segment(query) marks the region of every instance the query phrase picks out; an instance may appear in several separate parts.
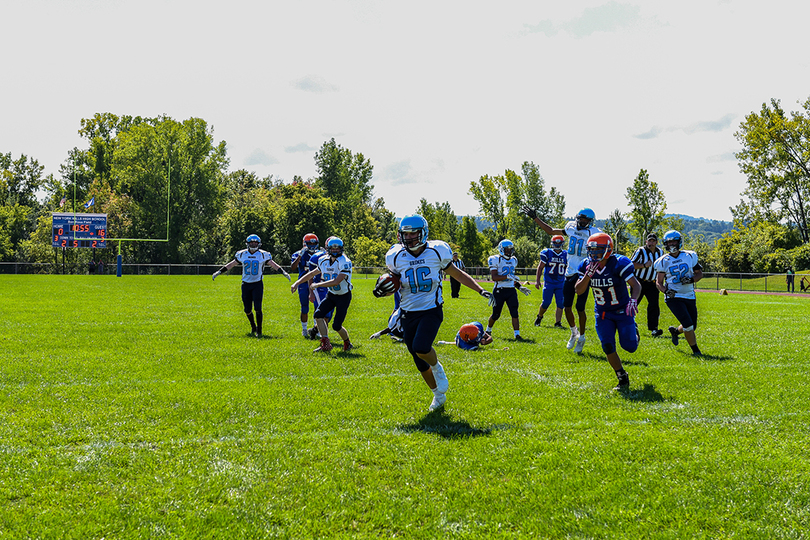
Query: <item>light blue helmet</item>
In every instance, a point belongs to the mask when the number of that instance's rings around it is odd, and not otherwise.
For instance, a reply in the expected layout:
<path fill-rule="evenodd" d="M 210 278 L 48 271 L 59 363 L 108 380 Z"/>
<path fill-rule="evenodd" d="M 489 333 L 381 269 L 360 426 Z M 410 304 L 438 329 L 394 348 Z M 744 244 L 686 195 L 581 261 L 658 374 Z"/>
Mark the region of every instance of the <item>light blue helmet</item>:
<path fill-rule="evenodd" d="M 259 236 L 255 234 L 252 234 L 247 237 L 246 241 L 246 245 L 248 249 L 251 253 L 255 253 L 262 245 L 261 240 Z M 255 242 L 255 245 L 250 245 Z"/>
<path fill-rule="evenodd" d="M 663 243 L 665 250 L 669 253 L 676 253 L 681 250 L 682 242 L 682 236 L 678 231 L 674 230 L 669 230 L 664 234 L 663 239 Z"/>
<path fill-rule="evenodd" d="M 501 256 L 508 258 L 514 256 L 514 244 L 511 240 L 505 239 L 499 242 L 498 246 L 498 250 Z"/>
<path fill-rule="evenodd" d="M 327 239 L 326 244 L 326 250 L 329 255 L 336 258 L 341 256 L 344 251 L 344 244 L 341 238 L 334 236 L 332 236 Z"/>
<path fill-rule="evenodd" d="M 403 217 L 399 223 L 398 234 L 398 240 L 407 250 L 411 251 L 418 250 L 427 243 L 428 239 L 429 229 L 428 224 L 424 217 L 416 214 Z M 418 236 L 413 239 L 409 239 L 407 244 L 403 237 L 405 233 L 410 233 L 413 232 L 419 232 Z"/>
<path fill-rule="evenodd" d="M 593 222 L 596 218 L 595 213 L 592 209 L 588 208 L 584 208 L 580 210 L 576 216 L 577 226 L 578 229 L 585 229 L 590 227 Z"/>

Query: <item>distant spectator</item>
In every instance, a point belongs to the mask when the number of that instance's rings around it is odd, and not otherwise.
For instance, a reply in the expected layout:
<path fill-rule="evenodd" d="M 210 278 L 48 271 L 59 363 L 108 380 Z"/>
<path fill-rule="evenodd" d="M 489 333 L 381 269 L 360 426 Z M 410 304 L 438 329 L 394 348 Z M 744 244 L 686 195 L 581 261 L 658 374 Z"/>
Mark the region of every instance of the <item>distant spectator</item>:
<path fill-rule="evenodd" d="M 786 272 L 786 276 L 787 292 L 795 292 L 794 280 L 795 274 L 792 268 L 789 267 Z"/>
<path fill-rule="evenodd" d="M 99 260 L 97 266 L 97 274 L 101 275 L 104 274 L 104 264 L 103 260 Z"/>
<path fill-rule="evenodd" d="M 89 274 L 93 275 L 96 271 L 96 265 L 95 261 L 91 260 L 90 260 L 88 264 L 89 266 Z"/>
<path fill-rule="evenodd" d="M 806 291 L 810 292 L 810 280 L 805 276 L 804 275 L 800 281 L 800 292 L 806 292 Z"/>

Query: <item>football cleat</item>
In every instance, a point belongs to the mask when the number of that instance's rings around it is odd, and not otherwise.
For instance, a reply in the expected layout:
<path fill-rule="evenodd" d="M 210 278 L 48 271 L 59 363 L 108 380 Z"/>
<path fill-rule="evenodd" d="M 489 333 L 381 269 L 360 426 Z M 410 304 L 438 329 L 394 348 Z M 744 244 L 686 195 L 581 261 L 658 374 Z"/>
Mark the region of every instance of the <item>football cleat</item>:
<path fill-rule="evenodd" d="M 564 328 L 561 322 L 555 322 L 554 327 L 555 328 L 562 329 Z"/>
<path fill-rule="evenodd" d="M 535 319 L 534 324 L 534 326 L 539 327 L 541 326 L 542 319 L 543 318 L 539 316 Z"/>
<path fill-rule="evenodd" d="M 312 352 L 327 352 L 331 351 L 333 347 L 328 337 L 322 337 L 320 341 L 320 346 Z"/>
<path fill-rule="evenodd" d="M 319 333 L 317 327 L 318 326 L 315 326 L 308 330 L 307 331 L 307 337 L 312 340 L 314 340 L 318 338 L 319 337 Z"/>
<path fill-rule="evenodd" d="M 346 352 L 354 348 L 354 346 L 348 341 L 344 341 L 343 346 L 343 351 Z"/>
<path fill-rule="evenodd" d="M 663 335 L 663 330 L 659 329 L 657 329 L 651 332 L 651 337 L 659 337 Z"/>
<path fill-rule="evenodd" d="M 679 335 L 678 331 L 675 327 L 671 326 L 668 329 L 671 335 L 672 344 L 677 346 L 679 343 Z"/>
<path fill-rule="evenodd" d="M 578 337 L 579 337 L 578 334 L 571 334 L 566 346 L 569 350 L 573 348 L 576 345 Z"/>
<path fill-rule="evenodd" d="M 574 352 L 578 354 L 581 354 L 586 340 L 586 336 L 582 335 L 577 339 L 575 349 L 574 347 Z"/>
<path fill-rule="evenodd" d="M 446 401 L 446 396 L 443 392 L 438 394 L 435 394 L 429 408 L 430 411 L 434 411 L 442 407 Z"/>
<path fill-rule="evenodd" d="M 618 379 L 618 385 L 612 390 L 619 391 L 624 391 L 628 390 L 630 385 L 629 380 L 629 375 L 625 371 L 622 375 L 617 375 Z"/>
<path fill-rule="evenodd" d="M 447 392 L 449 388 L 449 382 L 444 371 L 443 367 L 439 362 L 437 364 L 431 367 L 437 386 L 437 390 L 443 394 Z"/>

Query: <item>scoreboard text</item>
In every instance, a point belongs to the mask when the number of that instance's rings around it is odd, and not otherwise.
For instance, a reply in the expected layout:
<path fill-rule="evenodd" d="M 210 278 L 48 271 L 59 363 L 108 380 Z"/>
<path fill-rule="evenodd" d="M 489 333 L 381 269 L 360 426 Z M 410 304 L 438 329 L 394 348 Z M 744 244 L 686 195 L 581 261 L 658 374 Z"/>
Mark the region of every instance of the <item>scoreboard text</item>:
<path fill-rule="evenodd" d="M 105 248 L 107 236 L 107 214 L 77 213 L 53 213 L 52 247 Z"/>

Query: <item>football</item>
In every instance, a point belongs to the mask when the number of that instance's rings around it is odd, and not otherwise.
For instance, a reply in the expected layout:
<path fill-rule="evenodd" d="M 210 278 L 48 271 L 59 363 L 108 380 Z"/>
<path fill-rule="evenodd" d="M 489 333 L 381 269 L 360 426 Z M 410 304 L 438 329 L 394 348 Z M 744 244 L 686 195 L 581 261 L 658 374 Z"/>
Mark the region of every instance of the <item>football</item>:
<path fill-rule="evenodd" d="M 384 273 L 378 277 L 373 292 L 376 297 L 384 297 L 392 294 L 401 287 L 399 276 L 388 273 Z"/>

